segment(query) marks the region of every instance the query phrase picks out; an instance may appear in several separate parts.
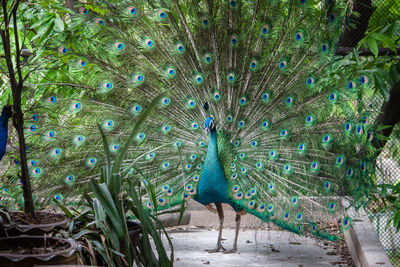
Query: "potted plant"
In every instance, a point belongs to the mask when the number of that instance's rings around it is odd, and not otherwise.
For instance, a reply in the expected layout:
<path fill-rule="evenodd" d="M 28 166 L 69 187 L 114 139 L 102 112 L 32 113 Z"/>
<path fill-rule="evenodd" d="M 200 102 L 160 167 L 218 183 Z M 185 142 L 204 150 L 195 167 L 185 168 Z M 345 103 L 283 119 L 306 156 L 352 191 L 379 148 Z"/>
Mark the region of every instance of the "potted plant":
<path fill-rule="evenodd" d="M 172 244 L 160 220 L 144 207 L 140 195 L 140 179 L 128 179 L 129 175 L 127 169 L 121 169 L 121 165 L 141 126 L 160 101 L 162 94 L 155 98 L 138 120 L 132 129 L 128 139 L 111 161 L 109 145 L 101 126 L 98 126 L 103 140 L 103 145 L 106 162 L 99 179 L 91 179 L 90 184 L 91 191 L 84 195 L 86 200 L 81 206 L 82 211 L 70 211 L 59 202 L 58 206 L 72 219 L 69 229 L 69 236 L 83 243 L 83 258 L 87 264 L 114 266 L 151 266 L 172 266 L 173 260 L 173 253 Z M 171 248 L 171 254 L 168 256 L 161 239 L 161 233 L 164 233 Z M 133 221 L 129 219 L 128 213 L 136 219 Z"/>

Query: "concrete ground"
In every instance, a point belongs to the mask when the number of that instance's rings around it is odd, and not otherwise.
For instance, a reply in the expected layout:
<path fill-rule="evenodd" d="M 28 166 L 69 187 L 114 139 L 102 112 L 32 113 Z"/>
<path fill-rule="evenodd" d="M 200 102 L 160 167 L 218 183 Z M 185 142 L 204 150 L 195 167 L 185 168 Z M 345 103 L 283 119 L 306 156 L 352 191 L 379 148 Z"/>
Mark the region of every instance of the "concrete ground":
<path fill-rule="evenodd" d="M 205 249 L 215 249 L 217 240 L 219 220 L 217 214 L 212 213 L 203 206 L 191 200 L 187 209 L 190 213 L 189 217 L 184 216 L 187 225 L 168 228 L 169 235 L 172 240 L 174 248 L 174 266 L 182 267 L 211 266 L 225 267 L 234 266 L 246 267 L 261 266 L 282 267 L 335 266 L 354 266 L 348 250 L 344 242 L 334 243 L 304 236 L 300 236 L 280 229 L 271 225 L 264 223 L 254 216 L 250 215 L 242 216 L 240 234 L 239 232 L 238 249 L 239 253 L 232 254 L 214 253 L 207 253 Z M 225 216 L 223 234 L 223 245 L 227 250 L 232 248 L 235 232 L 235 212 L 228 205 L 223 205 Z"/>
<path fill-rule="evenodd" d="M 218 232 L 216 228 L 195 227 L 193 226 L 188 228 L 184 227 L 173 228 L 169 230 L 174 247 L 175 258 L 174 266 L 202 266 L 206 265 L 215 266 L 238 266 L 242 267 L 259 266 L 267 266 L 276 267 L 280 266 L 289 267 L 294 266 L 299 267 L 304 266 L 354 266 L 346 251 L 329 242 L 323 242 L 303 236 L 299 236 L 285 231 L 267 230 L 241 229 L 239 236 L 238 247 L 239 253 L 232 254 L 214 253 L 209 253 L 204 250 L 215 248 Z M 231 249 L 234 238 L 234 229 L 224 229 L 223 234 L 223 246 L 227 249 Z"/>

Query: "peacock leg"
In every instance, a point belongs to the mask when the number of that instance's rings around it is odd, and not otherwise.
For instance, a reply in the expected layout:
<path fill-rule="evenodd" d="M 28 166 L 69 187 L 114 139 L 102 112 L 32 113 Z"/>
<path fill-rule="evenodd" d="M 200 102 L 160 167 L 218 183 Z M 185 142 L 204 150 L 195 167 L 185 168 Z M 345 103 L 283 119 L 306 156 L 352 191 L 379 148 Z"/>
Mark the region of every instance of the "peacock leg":
<path fill-rule="evenodd" d="M 217 209 L 219 220 L 219 231 L 217 243 L 217 247 L 215 249 L 209 250 L 205 250 L 208 251 L 209 253 L 222 252 L 227 250 L 222 246 L 222 232 L 224 219 L 224 215 L 222 205 L 221 203 L 215 203 Z"/>
<path fill-rule="evenodd" d="M 236 224 L 235 233 L 235 237 L 233 247 L 231 250 L 224 251 L 224 253 L 236 253 L 237 251 L 237 244 L 239 231 L 240 227 L 241 215 L 240 216 L 237 212 L 236 215 L 235 220 Z"/>

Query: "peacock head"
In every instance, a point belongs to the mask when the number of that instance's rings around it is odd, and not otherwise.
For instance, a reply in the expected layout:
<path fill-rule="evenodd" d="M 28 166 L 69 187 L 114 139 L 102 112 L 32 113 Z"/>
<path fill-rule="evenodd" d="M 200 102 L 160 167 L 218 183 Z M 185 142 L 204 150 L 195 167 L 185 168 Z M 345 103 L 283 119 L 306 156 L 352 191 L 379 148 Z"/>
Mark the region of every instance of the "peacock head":
<path fill-rule="evenodd" d="M 3 108 L 1 115 L 1 116 L 5 116 L 7 120 L 8 119 L 11 117 L 12 117 L 12 109 L 10 105 L 5 105 Z"/>
<path fill-rule="evenodd" d="M 207 134 L 211 133 L 211 132 L 216 130 L 216 126 L 213 118 L 211 117 L 210 117 L 206 119 L 204 125 L 205 129 Z"/>

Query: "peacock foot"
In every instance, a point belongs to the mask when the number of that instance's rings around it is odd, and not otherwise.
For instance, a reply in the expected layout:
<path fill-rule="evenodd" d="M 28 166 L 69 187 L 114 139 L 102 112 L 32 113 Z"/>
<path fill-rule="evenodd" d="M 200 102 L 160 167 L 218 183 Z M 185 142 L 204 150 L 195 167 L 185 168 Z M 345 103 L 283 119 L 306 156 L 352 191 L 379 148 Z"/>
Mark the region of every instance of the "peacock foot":
<path fill-rule="evenodd" d="M 239 255 L 239 253 L 236 248 L 231 248 L 233 249 L 223 251 L 224 254 L 238 253 Z"/>
<path fill-rule="evenodd" d="M 221 252 L 225 253 L 227 250 L 221 245 L 219 246 L 218 246 L 214 249 L 207 249 L 206 251 L 210 253 L 216 253 Z"/>

